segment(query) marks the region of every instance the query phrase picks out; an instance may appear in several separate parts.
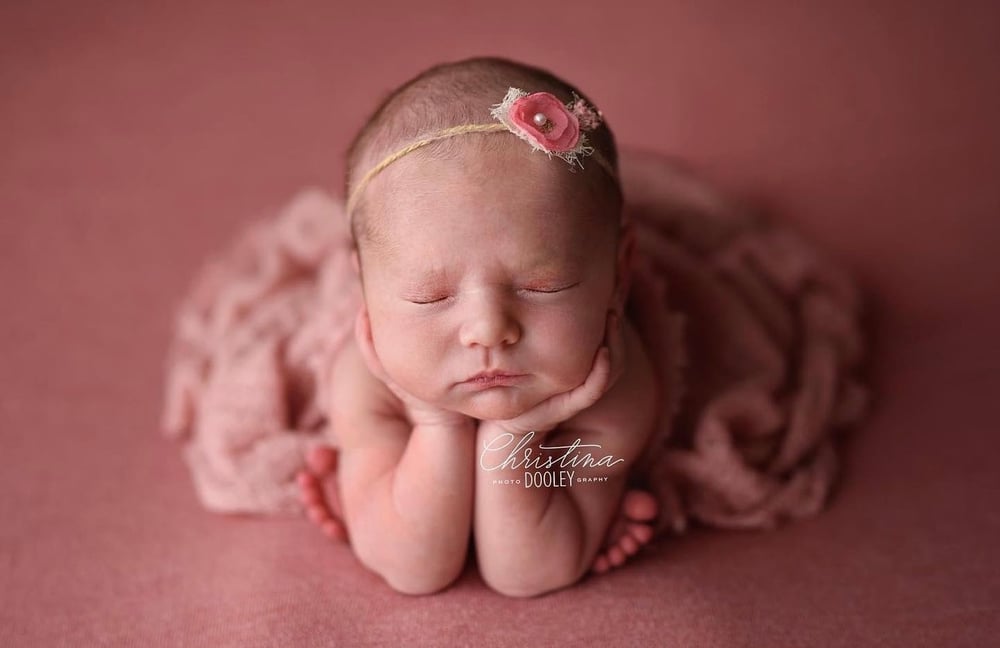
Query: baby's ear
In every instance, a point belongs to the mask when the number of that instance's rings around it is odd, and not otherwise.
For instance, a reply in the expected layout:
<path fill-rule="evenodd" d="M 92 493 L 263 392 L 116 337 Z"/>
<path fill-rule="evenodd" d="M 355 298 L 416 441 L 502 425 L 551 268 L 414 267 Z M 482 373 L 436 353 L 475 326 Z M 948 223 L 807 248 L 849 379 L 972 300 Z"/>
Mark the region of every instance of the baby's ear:
<path fill-rule="evenodd" d="M 616 277 L 614 297 L 614 306 L 619 313 L 623 312 L 631 283 L 636 241 L 636 231 L 633 219 L 627 219 L 621 226 L 617 255 L 616 270 Z"/>

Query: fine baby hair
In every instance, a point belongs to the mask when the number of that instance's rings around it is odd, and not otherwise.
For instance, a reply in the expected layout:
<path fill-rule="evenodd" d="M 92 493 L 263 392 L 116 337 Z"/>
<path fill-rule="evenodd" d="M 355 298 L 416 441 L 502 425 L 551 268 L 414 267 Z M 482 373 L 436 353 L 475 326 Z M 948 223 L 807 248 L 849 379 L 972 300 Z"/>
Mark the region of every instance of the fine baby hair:
<path fill-rule="evenodd" d="M 366 210 L 366 187 L 378 173 L 399 158 L 419 150 L 431 160 L 444 158 L 454 153 L 458 141 L 475 138 L 480 153 L 488 155 L 498 147 L 508 145 L 512 134 L 536 151 L 565 161 L 567 175 L 575 174 L 581 188 L 606 201 L 611 212 L 620 214 L 623 199 L 617 164 L 618 157 L 614 137 L 602 112 L 577 88 L 544 69 L 497 57 L 478 57 L 433 66 L 389 93 L 362 127 L 347 151 L 345 186 L 346 208 L 354 239 L 359 243 L 369 237 L 375 225 Z"/>

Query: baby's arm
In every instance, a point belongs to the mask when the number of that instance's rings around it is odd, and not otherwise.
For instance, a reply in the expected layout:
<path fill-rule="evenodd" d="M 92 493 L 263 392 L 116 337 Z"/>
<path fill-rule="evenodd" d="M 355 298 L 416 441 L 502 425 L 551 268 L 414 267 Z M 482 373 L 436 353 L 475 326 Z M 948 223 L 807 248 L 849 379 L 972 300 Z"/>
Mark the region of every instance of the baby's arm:
<path fill-rule="evenodd" d="M 380 575 L 397 591 L 412 594 L 430 593 L 442 589 L 459 577 L 466 561 L 471 527 L 474 426 L 472 418 L 410 423 L 398 399 L 368 369 L 360 352 L 352 339 L 340 353 L 333 374 L 332 423 L 340 445 L 338 485 L 352 547 L 361 562 Z"/>
<path fill-rule="evenodd" d="M 613 467 L 554 466 L 544 469 L 510 467 L 486 471 L 480 461 L 485 443 L 502 443 L 506 430 L 496 422 L 482 422 L 478 434 L 474 524 L 478 561 L 484 580 L 497 591 L 512 596 L 533 596 L 569 585 L 580 579 L 593 563 L 623 493 L 629 471 L 648 443 L 655 421 L 656 386 L 652 366 L 635 331 L 625 325 L 624 342 L 628 361 L 621 377 L 596 404 L 560 425 L 548 435 L 536 433 L 528 446 L 532 457 L 563 456 L 567 450 L 539 450 L 539 446 L 569 446 L 579 438 L 581 444 L 598 444 L 602 447 L 581 447 L 577 451 L 582 458 L 588 451 L 596 460 L 611 455 Z M 568 479 L 566 471 L 573 471 L 571 486 L 526 488 L 524 471 L 533 472 L 539 470 Z M 515 434 L 515 441 L 502 451 L 487 454 L 486 466 L 497 466 L 522 436 Z M 608 480 L 589 483 L 575 481 L 580 478 L 607 476 Z M 503 479 L 520 480 L 518 484 L 494 483 Z"/>

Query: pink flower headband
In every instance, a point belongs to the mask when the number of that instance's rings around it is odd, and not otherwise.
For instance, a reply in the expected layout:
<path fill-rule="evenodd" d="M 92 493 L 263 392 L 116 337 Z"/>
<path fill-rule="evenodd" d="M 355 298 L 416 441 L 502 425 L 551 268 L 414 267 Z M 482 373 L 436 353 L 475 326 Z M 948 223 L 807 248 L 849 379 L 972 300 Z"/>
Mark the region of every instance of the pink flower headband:
<path fill-rule="evenodd" d="M 565 105 L 555 96 L 547 92 L 527 93 L 511 86 L 502 102 L 493 106 L 489 114 L 501 123 L 468 124 L 447 128 L 430 134 L 389 155 L 362 177 L 351 192 L 346 205 L 346 211 L 349 217 L 363 189 L 371 178 L 394 161 L 415 150 L 433 142 L 464 133 L 509 131 L 530 144 L 534 150 L 545 152 L 550 158 L 554 155 L 570 163 L 570 171 L 575 171 L 574 166 L 584 167 L 580 158 L 590 156 L 613 178 L 617 178 L 614 168 L 595 148 L 589 145 L 585 132 L 596 129 L 604 120 L 601 111 L 591 106 L 574 93 L 572 101 Z"/>

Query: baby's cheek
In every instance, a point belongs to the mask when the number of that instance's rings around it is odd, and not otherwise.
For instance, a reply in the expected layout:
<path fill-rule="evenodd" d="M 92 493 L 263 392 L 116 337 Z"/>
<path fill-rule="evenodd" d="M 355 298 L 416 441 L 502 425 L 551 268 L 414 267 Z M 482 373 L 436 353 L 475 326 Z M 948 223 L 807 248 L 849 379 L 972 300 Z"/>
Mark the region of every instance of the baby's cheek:
<path fill-rule="evenodd" d="M 539 370 L 546 372 L 561 390 L 570 389 L 582 383 L 591 370 L 596 351 L 603 336 L 603 327 L 599 327 L 593 317 L 578 316 L 546 323 L 535 342 L 540 357 L 543 361 Z"/>
<path fill-rule="evenodd" d="M 391 377 L 402 385 L 406 382 L 411 383 L 426 378 L 427 364 L 425 356 L 429 351 L 427 344 L 411 335 L 407 335 L 401 331 L 377 349 L 384 366 Z"/>
<path fill-rule="evenodd" d="M 459 378 L 447 375 L 443 365 L 445 353 L 435 335 L 424 334 L 418 327 L 403 325 L 386 327 L 384 339 L 377 342 L 376 350 L 386 371 L 393 380 L 406 391 L 420 399 L 432 403 L 441 397 L 441 385 Z"/>

